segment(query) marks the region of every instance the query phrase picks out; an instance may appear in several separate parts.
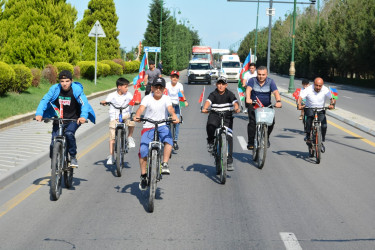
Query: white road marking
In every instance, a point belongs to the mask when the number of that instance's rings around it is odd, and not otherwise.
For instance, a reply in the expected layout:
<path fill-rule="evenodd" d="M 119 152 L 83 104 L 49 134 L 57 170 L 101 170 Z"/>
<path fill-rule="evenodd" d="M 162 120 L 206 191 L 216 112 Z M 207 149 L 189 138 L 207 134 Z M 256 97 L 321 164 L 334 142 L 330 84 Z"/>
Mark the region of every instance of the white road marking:
<path fill-rule="evenodd" d="M 279 233 L 281 238 L 282 239 L 287 250 L 302 250 L 302 249 L 298 241 L 298 240 L 294 234 L 295 233 L 287 232 L 281 232 Z"/>
<path fill-rule="evenodd" d="M 342 96 L 345 98 L 351 99 L 353 98 L 346 96 Z"/>
<path fill-rule="evenodd" d="M 247 150 L 247 143 L 244 137 L 242 136 L 237 136 L 237 138 L 243 150 Z"/>

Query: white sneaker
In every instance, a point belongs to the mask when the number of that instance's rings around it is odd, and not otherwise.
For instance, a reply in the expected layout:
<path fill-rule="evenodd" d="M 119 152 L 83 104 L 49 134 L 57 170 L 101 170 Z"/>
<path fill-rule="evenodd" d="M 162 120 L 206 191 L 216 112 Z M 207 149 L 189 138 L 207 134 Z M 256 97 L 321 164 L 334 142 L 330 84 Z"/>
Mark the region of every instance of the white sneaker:
<path fill-rule="evenodd" d="M 107 163 L 105 164 L 109 165 L 113 165 L 114 163 L 114 157 L 111 155 L 110 154 L 107 158 Z"/>
<path fill-rule="evenodd" d="M 128 144 L 129 148 L 134 148 L 135 146 L 135 142 L 133 138 L 132 137 L 128 137 Z"/>

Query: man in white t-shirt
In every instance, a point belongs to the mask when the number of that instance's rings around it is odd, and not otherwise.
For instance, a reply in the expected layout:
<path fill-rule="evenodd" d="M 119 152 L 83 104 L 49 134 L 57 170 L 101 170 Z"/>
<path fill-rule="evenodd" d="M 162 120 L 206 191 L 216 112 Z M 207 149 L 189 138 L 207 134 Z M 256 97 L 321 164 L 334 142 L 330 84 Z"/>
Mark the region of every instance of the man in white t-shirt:
<path fill-rule="evenodd" d="M 257 73 L 255 63 L 250 63 L 249 69 L 250 70 L 246 72 L 243 77 L 242 82 L 242 86 L 245 87 L 246 87 L 247 82 L 250 78 L 257 77 Z"/>
<path fill-rule="evenodd" d="M 170 77 L 171 81 L 166 83 L 166 88 L 168 91 L 168 95 L 170 98 L 172 102 L 173 107 L 178 118 L 180 119 L 181 112 L 180 107 L 180 99 L 179 92 L 181 96 L 182 97 L 180 98 L 184 100 L 184 104 L 187 108 L 188 104 L 184 94 L 183 86 L 179 81 L 179 73 L 177 70 L 173 70 L 170 75 Z M 176 124 L 176 127 L 175 138 L 173 138 L 173 146 L 174 150 L 178 150 L 178 148 L 179 148 L 177 143 L 178 139 L 179 131 L 180 124 Z"/>
<path fill-rule="evenodd" d="M 325 114 L 325 110 L 323 109 L 326 100 L 330 99 L 330 105 L 327 107 L 330 109 L 334 109 L 336 101 L 337 100 L 333 99 L 329 89 L 325 86 L 323 86 L 324 82 L 322 78 L 318 77 L 314 79 L 314 84 L 308 87 L 301 91 L 298 101 L 298 108 L 300 109 L 305 108 L 305 112 L 306 120 L 305 126 L 306 136 L 304 140 L 307 141 L 310 139 L 310 134 L 312 123 L 314 118 L 314 114 L 312 108 L 323 108 L 319 111 L 318 116 L 319 121 L 321 121 L 322 135 L 322 140 L 324 143 L 327 129 L 327 123 Z M 304 106 L 300 105 L 303 99 L 307 99 Z M 322 142 L 322 152 L 326 151 Z"/>
<path fill-rule="evenodd" d="M 124 78 L 119 78 L 116 82 L 117 90 L 109 94 L 105 100 L 100 102 L 102 105 L 106 105 L 107 102 L 110 102 L 117 107 L 123 107 L 127 105 L 133 98 L 133 96 L 128 90 L 129 81 Z M 109 113 L 110 120 L 109 125 L 110 135 L 109 140 L 109 144 L 110 154 L 107 159 L 107 164 L 109 165 L 114 164 L 115 159 L 114 156 L 115 132 L 116 127 L 119 122 L 119 118 L 120 110 L 115 108 L 110 104 Z M 128 144 L 129 148 L 135 148 L 135 142 L 132 136 L 135 126 L 135 122 L 130 120 L 130 107 L 128 107 L 122 111 L 122 117 L 128 127 Z"/>
<path fill-rule="evenodd" d="M 163 94 L 166 84 L 164 79 L 158 76 L 151 85 L 151 94 L 144 97 L 134 117 L 134 121 L 140 122 L 139 120 L 142 113 L 145 111 L 145 117 L 156 121 L 166 119 L 168 118 L 166 110 L 172 117 L 172 118 L 176 124 L 180 122 L 174 111 L 170 97 Z M 139 153 L 139 159 L 141 171 L 141 180 L 139 186 L 141 190 L 145 190 L 147 187 L 147 159 L 149 143 L 153 140 L 154 129 L 154 124 L 147 122 L 145 122 L 143 126 L 140 148 Z M 165 123 L 161 123 L 158 128 L 160 141 L 164 144 L 164 148 L 162 168 L 162 174 L 170 174 L 168 163 L 172 150 L 173 140 L 169 128 Z"/>

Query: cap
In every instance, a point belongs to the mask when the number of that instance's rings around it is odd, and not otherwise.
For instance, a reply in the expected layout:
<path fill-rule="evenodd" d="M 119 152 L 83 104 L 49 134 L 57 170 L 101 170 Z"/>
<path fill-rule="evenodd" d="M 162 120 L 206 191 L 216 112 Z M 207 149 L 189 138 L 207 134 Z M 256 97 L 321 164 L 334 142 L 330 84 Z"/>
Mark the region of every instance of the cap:
<path fill-rule="evenodd" d="M 173 75 L 178 75 L 179 77 L 179 71 L 175 70 L 171 71 L 171 75 L 170 73 L 171 77 Z"/>
<path fill-rule="evenodd" d="M 72 73 L 68 70 L 64 70 L 60 72 L 59 75 L 58 79 L 60 80 L 61 79 L 68 79 L 72 80 Z"/>
<path fill-rule="evenodd" d="M 149 64 L 155 64 L 155 62 L 151 60 L 150 59 Z"/>
<path fill-rule="evenodd" d="M 160 77 L 156 78 L 155 78 L 152 84 L 152 86 L 155 86 L 159 85 L 163 87 L 167 86 L 166 85 L 166 83 L 164 79 L 165 78 Z"/>
<path fill-rule="evenodd" d="M 227 80 L 226 77 L 222 76 L 220 76 L 220 78 L 219 76 L 216 82 L 216 83 L 221 82 L 225 83 L 226 84 L 227 84 Z"/>

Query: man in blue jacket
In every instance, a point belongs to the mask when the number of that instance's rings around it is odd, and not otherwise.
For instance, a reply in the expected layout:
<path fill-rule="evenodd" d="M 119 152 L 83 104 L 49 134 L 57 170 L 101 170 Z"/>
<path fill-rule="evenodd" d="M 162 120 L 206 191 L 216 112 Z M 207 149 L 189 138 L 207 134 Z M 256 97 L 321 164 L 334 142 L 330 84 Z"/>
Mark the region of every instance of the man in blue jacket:
<path fill-rule="evenodd" d="M 74 119 L 77 121 L 65 121 L 65 134 L 67 141 L 67 145 L 71 160 L 71 166 L 78 167 L 77 157 L 76 159 L 77 149 L 75 135 L 76 130 L 79 128 L 80 124 L 85 123 L 87 119 L 95 123 L 95 114 L 83 91 L 83 86 L 78 82 L 72 82 L 72 76 L 71 72 L 67 70 L 63 70 L 59 75 L 59 83 L 52 86 L 49 90 L 47 94 L 43 97 L 38 106 L 35 119 L 40 122 L 44 118 L 50 118 L 58 115 L 59 116 L 65 119 Z M 52 154 L 54 137 L 58 135 L 59 124 L 54 121 L 52 135 L 52 139 L 50 147 L 50 157 Z"/>

